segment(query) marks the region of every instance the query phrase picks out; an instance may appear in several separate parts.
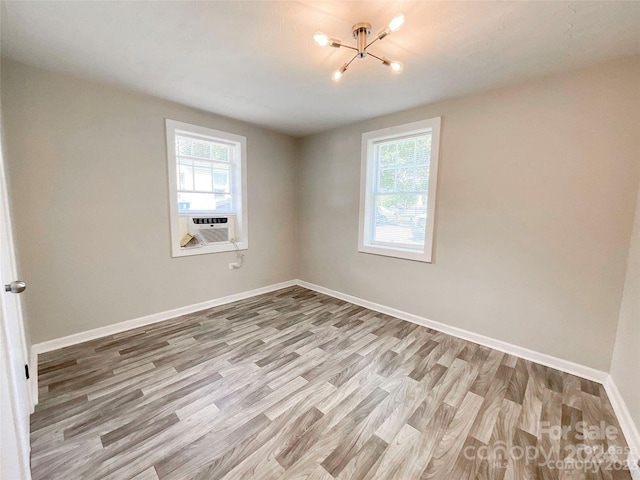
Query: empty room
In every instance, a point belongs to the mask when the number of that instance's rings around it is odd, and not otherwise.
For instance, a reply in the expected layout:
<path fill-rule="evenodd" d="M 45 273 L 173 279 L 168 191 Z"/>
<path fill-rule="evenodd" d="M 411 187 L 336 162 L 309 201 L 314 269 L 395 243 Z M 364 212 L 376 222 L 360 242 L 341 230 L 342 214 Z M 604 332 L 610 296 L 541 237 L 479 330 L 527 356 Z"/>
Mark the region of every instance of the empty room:
<path fill-rule="evenodd" d="M 0 312 L 0 480 L 278 480 L 640 480 L 640 1 L 32 1 L 0 0 Z"/>

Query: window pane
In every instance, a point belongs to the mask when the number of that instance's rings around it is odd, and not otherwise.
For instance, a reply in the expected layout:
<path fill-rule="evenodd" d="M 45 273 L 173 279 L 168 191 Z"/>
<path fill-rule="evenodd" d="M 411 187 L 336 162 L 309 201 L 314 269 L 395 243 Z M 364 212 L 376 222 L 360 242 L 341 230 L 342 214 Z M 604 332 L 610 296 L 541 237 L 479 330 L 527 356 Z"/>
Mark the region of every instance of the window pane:
<path fill-rule="evenodd" d="M 422 166 L 416 167 L 415 174 L 415 191 L 424 191 L 428 193 L 429 171 L 429 165 Z"/>
<path fill-rule="evenodd" d="M 415 177 L 417 173 L 416 168 L 398 168 L 396 176 L 396 191 L 404 191 L 406 192 L 415 191 Z"/>
<path fill-rule="evenodd" d="M 431 134 L 425 134 L 418 136 L 379 143 L 376 147 L 377 193 L 412 192 L 426 192 L 428 187 L 429 163 L 431 140 Z"/>
<path fill-rule="evenodd" d="M 424 235 L 426 220 L 427 204 L 426 195 L 389 194 L 375 196 L 375 210 L 373 242 L 378 243 L 393 244 L 410 248 L 422 249 L 424 242 Z"/>
<path fill-rule="evenodd" d="M 430 159 L 431 147 L 431 141 L 432 137 L 430 133 L 417 139 L 416 146 L 416 163 L 421 164 L 429 163 Z"/>
<path fill-rule="evenodd" d="M 228 193 L 231 191 L 230 180 L 230 166 L 221 166 L 205 161 L 182 159 L 178 165 L 178 190 L 183 191 L 216 192 L 223 192 Z"/>
<path fill-rule="evenodd" d="M 230 184 L 229 180 L 230 176 L 228 167 L 221 167 L 215 166 L 213 170 L 214 191 L 219 192 L 230 192 Z"/>
<path fill-rule="evenodd" d="M 386 143 L 382 143 L 378 145 L 377 152 L 379 156 L 379 163 L 380 168 L 391 167 L 395 166 L 396 162 L 397 152 L 397 144 L 394 142 L 388 142 Z"/>
<path fill-rule="evenodd" d="M 180 213 L 199 212 L 228 212 L 232 210 L 231 198 L 230 171 L 231 165 L 224 165 L 212 163 L 212 161 L 230 162 L 232 145 L 185 136 L 175 135 L 178 164 L 177 168 L 178 178 L 178 208 Z M 181 157 L 181 155 L 203 159 L 201 160 Z"/>
<path fill-rule="evenodd" d="M 202 211 L 215 212 L 227 212 L 231 210 L 231 194 L 226 194 L 190 193 L 178 192 L 178 207 L 180 213 L 185 213 Z"/>
<path fill-rule="evenodd" d="M 398 142 L 398 165 L 404 165 L 413 164 L 415 160 L 416 140 L 414 139 L 411 139 Z"/>
<path fill-rule="evenodd" d="M 191 139 L 185 137 L 177 136 L 177 134 L 175 138 L 176 144 L 176 153 L 178 156 L 183 155 L 193 156 L 192 149 L 192 144 Z"/>
<path fill-rule="evenodd" d="M 192 156 L 207 159 L 211 159 L 211 143 L 203 141 L 192 140 L 192 147 L 193 151 Z"/>
<path fill-rule="evenodd" d="M 197 139 L 184 136 L 176 135 L 176 152 L 177 156 L 189 156 L 203 159 L 230 162 L 230 155 L 231 145 L 210 141 L 203 139 Z"/>
<path fill-rule="evenodd" d="M 178 190 L 193 190 L 194 185 L 193 182 L 193 169 L 192 162 L 187 160 L 182 162 L 178 165 Z"/>
<path fill-rule="evenodd" d="M 213 171 L 212 164 L 209 162 L 194 161 L 194 186 L 196 191 L 209 192 L 213 192 Z"/>
<path fill-rule="evenodd" d="M 395 189 L 395 169 L 385 169 L 380 171 L 378 183 L 378 192 L 393 192 Z"/>
<path fill-rule="evenodd" d="M 216 143 L 212 143 L 212 159 L 220 161 L 229 162 L 230 158 L 230 146 Z"/>

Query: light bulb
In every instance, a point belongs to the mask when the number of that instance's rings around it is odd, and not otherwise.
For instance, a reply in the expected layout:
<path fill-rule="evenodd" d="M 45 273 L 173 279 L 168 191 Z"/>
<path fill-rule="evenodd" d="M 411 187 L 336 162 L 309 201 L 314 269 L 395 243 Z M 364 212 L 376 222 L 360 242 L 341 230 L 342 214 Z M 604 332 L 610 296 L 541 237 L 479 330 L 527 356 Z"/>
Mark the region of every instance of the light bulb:
<path fill-rule="evenodd" d="M 391 31 L 394 32 L 398 31 L 401 28 L 405 21 L 405 16 L 401 13 L 393 17 L 393 19 L 389 22 L 388 26 Z"/>
<path fill-rule="evenodd" d="M 332 81 L 337 82 L 335 83 L 339 82 L 342 77 L 344 73 L 347 69 L 349 65 L 349 63 L 345 63 L 340 69 L 333 72 L 332 76 L 331 77 Z"/>
<path fill-rule="evenodd" d="M 400 73 L 402 72 L 404 67 L 402 62 L 392 61 L 389 65 L 393 72 L 396 73 Z"/>
<path fill-rule="evenodd" d="M 316 32 L 313 37 L 314 41 L 320 46 L 327 46 L 329 43 L 329 37 L 325 34 L 321 32 Z"/>
<path fill-rule="evenodd" d="M 388 27 L 385 28 L 379 32 L 378 37 L 379 41 L 380 40 L 384 38 L 388 35 L 392 33 L 390 28 Z"/>

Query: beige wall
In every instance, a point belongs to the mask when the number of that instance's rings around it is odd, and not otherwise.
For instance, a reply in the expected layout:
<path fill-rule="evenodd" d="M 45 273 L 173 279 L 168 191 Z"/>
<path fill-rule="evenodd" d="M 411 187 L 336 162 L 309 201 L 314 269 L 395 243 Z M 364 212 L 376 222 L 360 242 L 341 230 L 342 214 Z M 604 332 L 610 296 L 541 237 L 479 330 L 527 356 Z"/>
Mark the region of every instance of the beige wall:
<path fill-rule="evenodd" d="M 617 334 L 611 367 L 611 375 L 627 406 L 636 425 L 640 428 L 640 386 L 638 382 L 638 372 L 640 372 L 640 191 L 639 191 L 636 208 L 632 238 L 627 267 L 623 298 L 621 306 Z"/>
<path fill-rule="evenodd" d="M 3 60 L 1 85 L 7 164 L 13 199 L 13 212 L 22 276 L 30 282 L 24 296 L 33 344 L 43 341 L 291 279 L 296 278 L 294 177 L 296 157 L 295 142 L 289 137 L 244 123 L 135 93 Z M 248 195 L 250 246 L 242 270 L 229 271 L 227 264 L 235 258 L 233 253 L 171 258 L 170 247 L 167 166 L 164 117 L 247 136 L 248 151 Z"/>
<path fill-rule="evenodd" d="M 302 139 L 299 177 L 299 234 L 301 278 L 306 281 L 608 372 L 615 336 L 640 169 L 640 56 L 488 93 L 443 102 L 369 120 Z M 436 234 L 433 265 L 357 252 L 361 133 L 372 130 L 442 115 Z"/>
<path fill-rule="evenodd" d="M 22 275 L 30 281 L 25 298 L 32 339 L 34 343 L 298 277 L 304 280 L 595 368 L 608 370 L 614 342 L 640 170 L 640 57 L 635 57 L 514 87 L 401 112 L 295 141 L 255 126 L 120 89 L 3 60 L 2 68 L 2 103 L 9 174 Z M 170 255 L 164 117 L 247 135 L 251 248 L 241 271 L 228 271 L 232 253 L 172 259 Z M 440 115 L 443 119 L 434 264 L 427 264 L 358 253 L 357 244 L 361 132 Z"/>

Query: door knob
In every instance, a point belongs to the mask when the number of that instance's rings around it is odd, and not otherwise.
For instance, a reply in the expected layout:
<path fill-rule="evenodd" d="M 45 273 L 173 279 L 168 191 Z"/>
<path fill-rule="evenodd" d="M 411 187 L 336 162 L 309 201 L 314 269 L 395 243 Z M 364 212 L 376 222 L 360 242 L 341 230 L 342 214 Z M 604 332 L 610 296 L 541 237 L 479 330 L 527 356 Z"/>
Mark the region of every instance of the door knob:
<path fill-rule="evenodd" d="M 26 288 L 26 283 L 23 281 L 14 281 L 9 284 L 5 284 L 5 290 L 6 292 L 10 292 L 16 294 L 23 292 Z"/>

